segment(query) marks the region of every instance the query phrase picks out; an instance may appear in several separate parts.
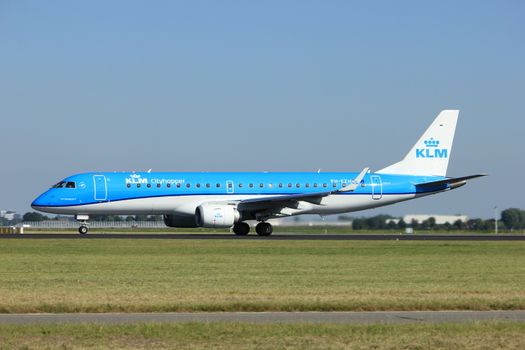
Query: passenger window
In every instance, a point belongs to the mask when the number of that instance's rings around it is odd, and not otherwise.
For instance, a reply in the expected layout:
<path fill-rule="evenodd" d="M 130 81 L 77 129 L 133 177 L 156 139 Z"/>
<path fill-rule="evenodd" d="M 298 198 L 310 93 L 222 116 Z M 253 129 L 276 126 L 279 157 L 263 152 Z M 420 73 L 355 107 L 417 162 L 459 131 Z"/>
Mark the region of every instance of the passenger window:
<path fill-rule="evenodd" d="M 217 183 L 216 186 L 218 188 L 222 187 L 221 186 L 220 183 Z"/>
<path fill-rule="evenodd" d="M 262 188 L 264 187 L 264 184 L 262 183 L 260 183 L 259 187 Z"/>
<path fill-rule="evenodd" d="M 210 188 L 210 184 L 208 182 L 206 185 L 206 188 Z"/>
<path fill-rule="evenodd" d="M 161 184 L 159 183 L 155 186 L 158 188 L 162 187 L 161 186 Z"/>
<path fill-rule="evenodd" d="M 171 186 L 171 184 L 169 183 L 167 183 L 167 188 L 170 188 Z M 181 187 L 179 185 L 179 183 L 177 187 Z"/>
<path fill-rule="evenodd" d="M 190 188 L 191 186 L 190 182 L 189 184 L 188 182 L 186 185 L 187 188 Z"/>
<path fill-rule="evenodd" d="M 243 184 L 241 183 L 239 183 L 238 187 L 241 188 L 243 187 Z"/>
<path fill-rule="evenodd" d="M 323 187 L 326 188 L 327 186 L 327 184 L 325 183 L 323 183 Z"/>
<path fill-rule="evenodd" d="M 288 183 L 288 188 L 291 188 L 292 186 L 292 184 L 290 183 Z"/>
<path fill-rule="evenodd" d="M 196 186 L 198 188 L 200 188 L 200 183 L 197 183 Z"/>
<path fill-rule="evenodd" d="M 300 188 L 300 184 L 298 182 L 296 185 L 297 188 Z"/>
<path fill-rule="evenodd" d="M 305 187 L 308 188 L 310 187 L 310 184 L 308 183 L 306 183 Z"/>
<path fill-rule="evenodd" d="M 279 183 L 278 187 L 281 188 L 283 187 L 283 184 L 281 183 Z"/>
<path fill-rule="evenodd" d="M 271 183 L 269 183 L 268 186 L 269 188 L 273 188 L 273 184 Z"/>
<path fill-rule="evenodd" d="M 253 188 L 253 184 L 251 182 L 249 185 L 250 188 Z"/>
<path fill-rule="evenodd" d="M 335 182 L 334 181 L 332 185 L 334 188 L 337 187 L 337 183 Z"/>
<path fill-rule="evenodd" d="M 177 183 L 176 186 L 178 188 L 182 187 L 181 186 L 181 183 Z M 168 184 L 168 187 L 170 187 L 170 184 Z"/>
<path fill-rule="evenodd" d="M 129 183 L 126 185 L 128 189 L 129 187 L 130 189 L 131 185 Z"/>
<path fill-rule="evenodd" d="M 316 183 L 314 183 L 313 187 L 316 188 L 318 187 L 318 184 Z"/>
<path fill-rule="evenodd" d="M 140 182 L 138 185 L 137 183 L 137 188 L 140 188 L 141 186 Z"/>
<path fill-rule="evenodd" d="M 151 184 L 148 183 L 147 186 L 149 188 L 151 188 Z"/>

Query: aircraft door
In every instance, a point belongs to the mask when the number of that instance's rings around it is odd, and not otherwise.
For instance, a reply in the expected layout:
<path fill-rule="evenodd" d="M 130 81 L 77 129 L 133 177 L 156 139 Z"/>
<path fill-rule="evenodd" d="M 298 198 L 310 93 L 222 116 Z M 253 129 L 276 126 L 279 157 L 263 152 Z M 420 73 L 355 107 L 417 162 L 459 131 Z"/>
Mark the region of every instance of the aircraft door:
<path fill-rule="evenodd" d="M 227 181 L 226 182 L 226 188 L 227 194 L 233 194 L 234 192 L 234 185 L 233 181 L 229 180 Z"/>
<path fill-rule="evenodd" d="M 372 196 L 373 201 L 374 200 L 380 200 L 382 197 L 382 183 L 381 179 L 379 175 L 371 175 Z"/>
<path fill-rule="evenodd" d="M 95 200 L 100 201 L 107 200 L 107 186 L 106 177 L 103 175 L 95 175 L 93 176 L 94 186 L 94 198 Z"/>

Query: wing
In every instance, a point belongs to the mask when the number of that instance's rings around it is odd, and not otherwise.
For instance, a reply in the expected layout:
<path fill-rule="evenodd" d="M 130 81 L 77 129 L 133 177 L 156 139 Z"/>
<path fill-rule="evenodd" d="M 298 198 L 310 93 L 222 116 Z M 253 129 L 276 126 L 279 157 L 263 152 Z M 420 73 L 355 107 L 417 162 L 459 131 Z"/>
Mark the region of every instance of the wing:
<path fill-rule="evenodd" d="M 334 191 L 327 191 L 302 194 L 297 194 L 268 197 L 241 200 L 238 205 L 238 210 L 256 210 L 273 209 L 277 210 L 285 207 L 294 208 L 298 207 L 299 202 L 307 202 L 312 204 L 321 205 L 322 198 L 334 193 L 347 192 L 355 191 L 355 190 L 366 174 L 369 170 L 369 167 L 364 168 L 350 184 L 338 189 Z"/>
<path fill-rule="evenodd" d="M 277 209 L 286 207 L 295 208 L 298 202 L 302 201 L 318 205 L 321 204 L 322 198 L 330 195 L 334 191 L 327 191 L 325 192 L 319 192 L 304 194 L 283 195 L 270 197 L 253 198 L 239 201 L 237 208 L 242 211 L 245 210 L 253 210 L 270 209 L 274 208 Z"/>

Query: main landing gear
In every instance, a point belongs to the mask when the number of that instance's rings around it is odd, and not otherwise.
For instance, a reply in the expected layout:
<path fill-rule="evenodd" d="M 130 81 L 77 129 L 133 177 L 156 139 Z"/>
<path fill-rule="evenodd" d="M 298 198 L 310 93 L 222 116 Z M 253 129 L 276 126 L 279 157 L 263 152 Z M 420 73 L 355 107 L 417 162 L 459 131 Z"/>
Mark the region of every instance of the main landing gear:
<path fill-rule="evenodd" d="M 273 228 L 271 224 L 267 222 L 261 222 L 256 225 L 256 233 L 260 236 L 268 236 L 272 234 L 273 230 Z M 241 236 L 247 236 L 250 230 L 250 226 L 247 223 L 243 222 L 240 222 L 233 225 L 233 231 L 236 235 Z"/>
<path fill-rule="evenodd" d="M 234 231 L 235 235 L 241 236 L 245 236 L 249 234 L 250 228 L 249 224 L 248 224 L 244 222 L 239 222 L 233 225 L 233 233 Z"/>
<path fill-rule="evenodd" d="M 261 222 L 256 225 L 256 231 L 259 236 L 269 236 L 272 234 L 273 230 L 273 228 L 271 224 L 267 222 Z"/>

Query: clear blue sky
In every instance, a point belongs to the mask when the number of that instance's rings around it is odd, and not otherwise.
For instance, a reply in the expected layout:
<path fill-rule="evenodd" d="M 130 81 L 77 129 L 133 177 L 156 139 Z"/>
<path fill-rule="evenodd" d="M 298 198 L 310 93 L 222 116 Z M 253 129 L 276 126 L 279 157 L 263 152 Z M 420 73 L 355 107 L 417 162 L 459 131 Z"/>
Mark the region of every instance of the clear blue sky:
<path fill-rule="evenodd" d="M 490 173 L 490 177 L 473 181 L 457 191 L 363 213 L 422 213 L 445 214 L 462 213 L 475 217 L 491 217 L 494 206 L 525 208 L 523 136 L 525 129 L 525 3 L 521 1 L 252 1 L 88 1 L 0 1 L 0 103 L 2 162 L 0 174 L 0 208 L 28 211 L 34 197 L 65 176 L 79 172 L 124 170 L 193 171 L 318 171 L 358 171 L 367 165 L 374 170 L 400 160 L 441 109 L 461 109 L 449 176 L 459 176 L 482 172 Z"/>

